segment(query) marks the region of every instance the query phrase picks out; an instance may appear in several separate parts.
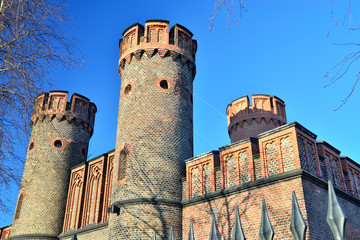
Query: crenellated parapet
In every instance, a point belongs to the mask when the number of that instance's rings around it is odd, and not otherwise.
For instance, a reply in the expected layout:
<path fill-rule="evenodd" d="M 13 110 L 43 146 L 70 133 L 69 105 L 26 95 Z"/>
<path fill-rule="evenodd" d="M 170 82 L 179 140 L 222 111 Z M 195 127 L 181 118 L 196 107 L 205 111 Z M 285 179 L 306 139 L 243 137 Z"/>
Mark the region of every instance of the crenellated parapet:
<path fill-rule="evenodd" d="M 70 102 L 67 101 L 68 97 L 68 91 L 51 91 L 48 93 L 43 93 L 37 96 L 34 103 L 34 107 L 33 114 L 31 118 L 31 127 L 39 121 L 43 121 L 46 120 L 51 121 L 56 118 L 59 121 L 67 120 L 68 122 L 75 121 L 77 125 L 82 125 L 88 129 L 91 135 L 92 135 L 94 127 L 95 115 L 97 110 L 96 105 L 87 98 L 79 94 L 74 93 L 71 98 Z"/>
<path fill-rule="evenodd" d="M 261 133 L 285 124 L 287 122 L 284 102 L 279 98 L 275 96 L 263 95 L 252 95 L 252 106 L 250 104 L 248 96 L 244 96 L 233 101 L 229 104 L 226 110 L 228 122 L 228 130 L 231 142 L 233 142 L 250 137 L 255 137 Z"/>
<path fill-rule="evenodd" d="M 340 189 L 355 197 L 360 198 L 360 165 L 348 157 L 340 156 L 340 151 L 325 141 L 316 141 L 317 136 L 297 122 L 292 122 L 259 134 L 256 138 L 247 138 L 222 147 L 217 151 L 213 151 L 196 156 L 185 161 L 186 165 L 186 194 L 183 195 L 183 200 L 190 199 L 189 201 L 195 202 L 203 195 L 215 193 L 232 187 L 245 188 L 248 186 L 254 186 L 264 180 L 269 179 L 289 173 L 301 170 L 325 183 L 330 180 L 335 188 Z M 218 165 L 221 169 L 216 169 Z"/>
<path fill-rule="evenodd" d="M 156 54 L 159 54 L 161 58 L 170 57 L 174 60 L 179 58 L 183 64 L 189 64 L 189 67 L 195 69 L 195 54 L 197 50 L 197 41 L 192 39 L 193 34 L 186 28 L 178 24 L 176 24 L 169 29 L 169 21 L 163 20 L 149 20 L 145 22 L 145 27 L 137 23 L 132 25 L 123 32 L 123 39 L 120 39 L 119 45 L 120 49 L 119 72 L 121 77 L 122 71 L 127 63 L 129 65 L 134 57 L 139 60 L 145 55 L 145 57 L 150 58 Z"/>

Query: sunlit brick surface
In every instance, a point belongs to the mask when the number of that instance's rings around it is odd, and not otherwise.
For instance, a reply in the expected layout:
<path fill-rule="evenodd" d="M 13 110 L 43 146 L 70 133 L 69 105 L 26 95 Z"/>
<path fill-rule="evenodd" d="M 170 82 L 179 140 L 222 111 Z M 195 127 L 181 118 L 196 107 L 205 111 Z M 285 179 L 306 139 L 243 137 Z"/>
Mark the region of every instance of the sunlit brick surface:
<path fill-rule="evenodd" d="M 86 160 L 86 151 L 85 154 L 85 160 L 81 150 L 84 148 L 87 149 L 91 134 L 89 125 L 93 124 L 92 116 L 96 113 L 89 106 L 88 98 L 74 96 L 71 102 L 67 104 L 67 93 L 61 92 L 51 92 L 49 96 L 45 94 L 39 96 L 37 100 L 42 99 L 41 105 L 36 102 L 32 121 L 32 132 L 30 140 L 30 144 L 35 143 L 32 149 L 28 151 L 19 193 L 19 199 L 11 233 L 11 237 L 24 234 L 41 234 L 58 235 L 61 233 L 64 217 L 68 187 L 70 175 L 70 168 Z M 56 140 L 58 140 L 60 145 L 56 145 Z"/>
<path fill-rule="evenodd" d="M 146 22 L 144 30 L 139 24 L 125 31 L 121 46 L 120 66 L 121 84 L 116 147 L 115 151 L 114 174 L 112 185 L 112 205 L 117 201 L 141 198 L 160 198 L 175 201 L 181 201 L 182 193 L 181 178 L 185 176 L 185 159 L 192 157 L 193 153 L 193 123 L 192 102 L 193 80 L 195 73 L 194 57 L 196 46 L 188 30 L 176 24 L 169 34 L 169 24 L 165 21 Z M 148 238 L 155 230 L 159 239 L 168 239 L 170 226 L 174 226 L 177 232 L 181 231 L 181 207 L 161 204 L 155 205 L 140 203 L 135 203 L 121 208 L 120 217 L 115 214 L 110 214 L 109 231 L 109 239 L 117 239 Z"/>

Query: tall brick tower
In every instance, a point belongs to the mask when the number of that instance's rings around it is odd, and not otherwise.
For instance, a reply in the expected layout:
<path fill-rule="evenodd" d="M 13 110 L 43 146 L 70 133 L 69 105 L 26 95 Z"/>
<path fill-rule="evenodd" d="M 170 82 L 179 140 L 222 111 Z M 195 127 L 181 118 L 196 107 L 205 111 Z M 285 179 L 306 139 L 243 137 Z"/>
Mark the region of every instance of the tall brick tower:
<path fill-rule="evenodd" d="M 68 185 L 70 173 L 70 168 L 86 160 L 89 140 L 92 134 L 96 110 L 96 106 L 83 96 L 76 94 L 72 95 L 70 102 L 67 103 L 68 93 L 61 91 L 55 91 L 48 93 L 43 93 L 36 98 L 33 114 L 31 120 L 31 125 L 32 131 L 21 185 L 16 209 L 12 227 L 10 239 L 58 239 L 58 235 L 61 233 L 66 203 Z"/>
<path fill-rule="evenodd" d="M 145 23 L 145 27 L 139 24 L 134 24 L 123 32 L 123 38 L 120 42 L 120 51 L 119 70 L 121 81 L 115 162 L 111 202 L 111 212 L 109 224 L 109 239 L 149 239 L 155 230 L 158 239 L 169 239 L 171 226 L 174 226 L 175 239 L 181 239 L 182 210 L 181 201 L 182 196 L 181 177 L 185 176 L 185 165 L 184 160 L 193 156 L 193 110 L 192 101 L 193 81 L 195 74 L 195 55 L 197 46 L 196 41 L 192 39 L 192 33 L 184 27 L 177 24 L 169 30 L 169 22 L 161 20 L 150 20 Z"/>

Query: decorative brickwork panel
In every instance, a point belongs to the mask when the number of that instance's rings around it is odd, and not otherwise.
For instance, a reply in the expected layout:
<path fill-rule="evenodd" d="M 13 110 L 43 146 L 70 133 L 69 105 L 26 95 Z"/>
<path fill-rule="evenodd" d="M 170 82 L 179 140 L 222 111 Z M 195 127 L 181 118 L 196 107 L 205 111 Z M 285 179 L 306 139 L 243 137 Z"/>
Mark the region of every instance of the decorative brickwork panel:
<path fill-rule="evenodd" d="M 220 168 L 219 168 L 215 170 L 215 174 L 216 180 L 215 178 L 216 184 L 215 182 L 216 191 L 222 190 L 221 189 L 221 172 Z"/>
<path fill-rule="evenodd" d="M 249 165 L 248 152 L 246 149 L 246 151 L 239 153 L 239 160 L 240 178 L 240 183 L 244 183 L 250 181 L 249 170 Z"/>
<path fill-rule="evenodd" d="M 345 180 L 346 190 L 349 194 L 352 194 L 352 188 L 350 180 L 348 179 L 347 178 L 349 174 L 349 173 L 344 171 L 344 175 L 345 179 L 343 180 Z"/>
<path fill-rule="evenodd" d="M 148 28 L 148 42 L 164 42 L 165 38 L 166 28 L 165 26 L 159 26 L 153 25 L 149 27 Z"/>
<path fill-rule="evenodd" d="M 55 110 L 55 111 L 59 110 L 64 110 L 66 107 L 67 95 L 63 94 L 59 95 L 52 95 L 50 96 L 49 109 Z"/>
<path fill-rule="evenodd" d="M 358 174 L 354 174 L 354 176 L 355 182 L 354 180 L 357 193 L 357 196 L 360 197 L 360 184 L 359 184 L 360 182 L 359 177 L 360 179 L 360 175 Z"/>
<path fill-rule="evenodd" d="M 79 213 L 81 206 L 81 184 L 80 186 L 76 184 L 76 185 L 73 186 L 72 190 L 73 190 L 71 202 L 73 203 L 72 205 L 72 209 L 71 209 L 69 214 L 70 214 L 69 218 L 70 220 L 69 224 L 69 228 L 65 230 L 65 231 L 78 228 L 79 218 Z"/>
<path fill-rule="evenodd" d="M 136 29 L 132 30 L 131 32 L 127 33 L 123 40 L 125 44 L 122 45 L 123 49 L 121 50 L 125 51 L 127 49 L 134 47 L 136 44 L 137 39 L 136 38 Z"/>
<path fill-rule="evenodd" d="M 276 146 L 275 142 L 270 143 L 266 144 L 265 151 L 266 159 L 266 163 L 268 172 L 268 176 L 278 173 L 279 173 L 279 168 L 278 155 Z"/>
<path fill-rule="evenodd" d="M 82 215 L 83 189 L 84 178 L 85 166 L 84 166 L 79 169 L 74 171 L 71 173 L 71 177 L 68 196 L 66 209 L 64 223 L 63 228 L 63 232 L 66 232 L 73 229 L 78 229 L 80 224 Z"/>
<path fill-rule="evenodd" d="M 226 158 L 226 173 L 227 187 L 235 186 L 236 184 L 236 165 L 234 156 L 231 156 Z"/>
<path fill-rule="evenodd" d="M 82 227 L 86 226 L 86 225 L 94 223 L 98 223 L 101 219 L 101 206 L 102 190 L 103 184 L 102 186 L 103 175 L 102 171 L 103 171 L 104 158 L 90 163 L 89 166 L 87 181 L 86 186 L 85 201 L 83 218 Z"/>
<path fill-rule="evenodd" d="M 328 178 L 327 175 L 326 169 L 325 162 L 324 158 L 320 158 L 319 160 L 321 173 L 321 178 L 326 181 L 327 181 Z"/>
<path fill-rule="evenodd" d="M 205 164 L 203 167 L 203 184 L 204 194 L 212 192 L 211 191 L 211 171 L 210 166 L 209 164 Z"/>
<path fill-rule="evenodd" d="M 284 105 L 279 102 L 276 102 L 277 113 L 284 118 L 286 118 L 285 109 Z"/>
<path fill-rule="evenodd" d="M 333 184 L 334 182 L 333 174 L 331 169 L 332 167 L 332 163 L 329 155 L 325 155 L 325 159 L 327 167 L 327 172 L 328 180 L 330 180 Z"/>
<path fill-rule="evenodd" d="M 103 207 L 102 220 L 103 222 L 109 219 L 109 214 L 107 210 L 110 206 L 111 194 L 112 183 L 113 175 L 114 157 L 114 155 L 110 155 L 108 158 L 107 165 L 106 174 L 105 185 L 104 196 Z"/>
<path fill-rule="evenodd" d="M 89 103 L 83 99 L 76 97 L 75 96 L 74 108 L 73 112 L 85 116 L 86 120 L 87 119 L 88 111 L 88 105 Z"/>
<path fill-rule="evenodd" d="M 300 159 L 301 167 L 303 170 L 308 171 L 307 161 L 306 157 L 306 153 L 305 144 L 303 139 L 299 137 L 298 139 L 298 143 Z"/>
<path fill-rule="evenodd" d="M 180 31 L 179 32 L 178 38 L 179 46 L 180 48 L 184 48 L 183 49 L 188 51 L 192 51 L 191 46 L 191 39 L 184 33 Z"/>
<path fill-rule="evenodd" d="M 255 175 L 255 180 L 261 179 L 262 177 L 261 161 L 261 159 L 260 158 L 256 158 L 257 159 L 254 159 Z"/>
<path fill-rule="evenodd" d="M 308 142 L 307 145 L 307 152 L 308 160 L 310 171 L 311 174 L 316 175 L 315 160 L 315 158 L 313 150 L 313 145 Z"/>
<path fill-rule="evenodd" d="M 192 169 L 191 172 L 192 177 L 191 178 L 191 183 L 192 189 L 191 194 L 192 192 L 192 197 L 199 196 L 200 194 L 200 177 L 199 168 L 195 167 L 197 168 Z"/>
<path fill-rule="evenodd" d="M 34 107 L 33 114 L 36 114 L 43 110 L 44 102 L 44 96 L 36 98 L 35 102 L 34 103 Z"/>
<path fill-rule="evenodd" d="M 295 169 L 295 165 L 293 149 L 293 145 L 291 140 L 289 136 L 286 137 L 281 139 L 281 154 L 283 162 L 284 167 L 284 171 L 288 171 L 294 169 Z"/>
<path fill-rule="evenodd" d="M 334 178 L 335 182 L 334 180 L 334 185 L 338 187 L 341 187 L 341 183 L 339 173 L 339 163 L 338 159 L 333 158 L 332 160 L 333 168 Z"/>
<path fill-rule="evenodd" d="M 350 186 L 349 188 L 348 186 L 348 190 L 350 191 L 350 194 L 355 195 L 356 195 L 356 190 L 354 180 L 353 173 L 351 169 L 349 167 L 348 177 L 349 175 L 349 180 L 347 181 Z"/>

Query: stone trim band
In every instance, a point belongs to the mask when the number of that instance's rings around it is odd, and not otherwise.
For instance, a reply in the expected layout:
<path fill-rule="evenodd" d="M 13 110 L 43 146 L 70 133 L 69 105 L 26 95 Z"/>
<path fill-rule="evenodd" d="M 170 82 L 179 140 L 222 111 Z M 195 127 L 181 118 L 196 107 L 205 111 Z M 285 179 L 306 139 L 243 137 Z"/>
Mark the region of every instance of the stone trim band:
<path fill-rule="evenodd" d="M 57 235 L 47 234 L 26 234 L 22 235 L 19 235 L 10 237 L 9 240 L 22 239 L 53 239 L 58 240 L 58 236 Z"/>
<path fill-rule="evenodd" d="M 131 199 L 128 199 L 115 202 L 109 206 L 111 207 L 108 208 L 108 212 L 110 212 L 110 209 L 115 206 L 118 207 L 123 207 L 127 205 L 145 204 L 160 205 L 160 204 L 167 205 L 182 207 L 182 205 L 181 201 L 177 200 L 161 198 L 135 198 Z"/>

